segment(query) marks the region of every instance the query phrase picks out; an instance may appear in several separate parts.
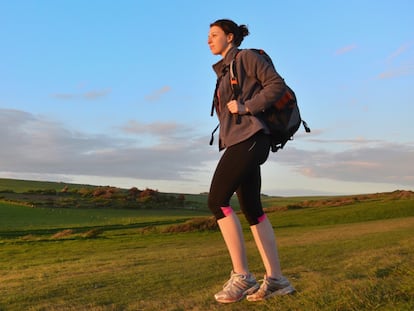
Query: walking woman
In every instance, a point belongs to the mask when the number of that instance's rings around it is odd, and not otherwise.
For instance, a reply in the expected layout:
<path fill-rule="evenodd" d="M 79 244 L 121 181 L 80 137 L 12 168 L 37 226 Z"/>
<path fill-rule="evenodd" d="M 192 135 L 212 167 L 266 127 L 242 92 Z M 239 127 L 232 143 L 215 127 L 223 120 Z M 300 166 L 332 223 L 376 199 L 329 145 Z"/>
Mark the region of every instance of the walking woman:
<path fill-rule="evenodd" d="M 222 290 L 214 295 L 217 302 L 230 303 L 239 301 L 246 297 L 250 301 L 260 301 L 275 295 L 292 294 L 295 290 L 281 272 L 277 247 L 273 228 L 263 210 L 260 197 L 261 191 L 261 180 L 260 165 L 266 161 L 270 151 L 270 140 L 267 128 L 257 115 L 283 95 L 286 86 L 279 74 L 258 54 L 248 49 L 244 50 L 237 49 L 249 32 L 247 27 L 226 19 L 220 19 L 211 24 L 208 36 L 208 44 L 212 54 L 219 55 L 223 58 L 212 66 L 218 77 L 214 98 L 214 107 L 220 123 L 219 149 L 224 151 L 212 178 L 208 200 L 208 205 L 215 217 L 229 252 L 232 264 L 230 279 L 225 283 Z M 230 205 L 230 199 L 236 191 L 241 210 L 247 219 L 266 271 L 263 282 L 260 286 L 254 276 L 250 273 L 247 260 L 245 244 L 240 221 Z M 233 91 L 230 84 L 229 65 L 237 53 L 236 66 L 241 92 L 236 101 L 233 97 Z"/>

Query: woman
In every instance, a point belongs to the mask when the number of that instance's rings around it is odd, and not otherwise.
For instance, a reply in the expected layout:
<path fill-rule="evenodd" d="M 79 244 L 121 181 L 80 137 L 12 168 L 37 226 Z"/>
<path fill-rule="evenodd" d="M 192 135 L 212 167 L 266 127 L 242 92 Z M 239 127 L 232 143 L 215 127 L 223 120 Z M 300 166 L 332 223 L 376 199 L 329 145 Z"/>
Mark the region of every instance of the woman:
<path fill-rule="evenodd" d="M 292 294 L 295 290 L 286 278 L 282 275 L 273 228 L 263 210 L 260 197 L 261 191 L 261 182 L 260 165 L 264 163 L 269 155 L 270 139 L 266 127 L 256 115 L 268 107 L 282 95 L 285 89 L 285 83 L 275 70 L 258 54 L 250 50 L 237 50 L 242 41 L 249 33 L 245 25 L 238 25 L 231 20 L 221 19 L 211 24 L 208 36 L 208 44 L 212 53 L 223 58 L 212 66 L 218 77 L 214 98 L 214 106 L 220 123 L 219 150 L 225 150 L 218 164 L 212 179 L 208 200 L 208 205 L 216 219 L 229 252 L 233 268 L 229 279 L 225 284 L 222 290 L 214 295 L 217 301 L 223 303 L 237 302 L 245 297 L 250 301 L 259 301 L 275 295 Z M 235 191 L 237 194 L 241 209 L 250 225 L 252 233 L 265 267 L 266 272 L 263 283 L 259 285 L 254 277 L 249 271 L 243 234 L 240 222 L 230 205 L 230 200 Z M 237 53 L 236 66 L 241 92 L 237 100 L 233 99 L 233 92 L 230 84 L 229 65 Z"/>

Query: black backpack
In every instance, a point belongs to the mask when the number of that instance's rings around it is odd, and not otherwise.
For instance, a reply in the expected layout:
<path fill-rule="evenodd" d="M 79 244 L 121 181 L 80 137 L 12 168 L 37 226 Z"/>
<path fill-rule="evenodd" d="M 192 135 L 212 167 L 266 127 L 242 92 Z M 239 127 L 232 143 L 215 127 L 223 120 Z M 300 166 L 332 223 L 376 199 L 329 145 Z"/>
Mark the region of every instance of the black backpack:
<path fill-rule="evenodd" d="M 306 122 L 301 119 L 300 113 L 295 93 L 290 87 L 286 85 L 286 90 L 282 97 L 271 106 L 257 116 L 264 121 L 270 132 L 271 140 L 271 149 L 273 153 L 283 148 L 288 141 L 293 139 L 294 134 L 297 132 L 302 123 L 307 133 L 311 131 Z M 237 99 L 240 93 L 240 89 L 237 77 L 235 62 L 238 52 L 230 64 L 230 75 L 232 90 L 233 88 L 234 99 Z M 263 56 L 265 60 L 275 68 L 269 55 L 264 50 L 258 49 L 250 49 L 253 51 Z M 235 122 L 238 123 L 242 120 L 238 115 Z"/>

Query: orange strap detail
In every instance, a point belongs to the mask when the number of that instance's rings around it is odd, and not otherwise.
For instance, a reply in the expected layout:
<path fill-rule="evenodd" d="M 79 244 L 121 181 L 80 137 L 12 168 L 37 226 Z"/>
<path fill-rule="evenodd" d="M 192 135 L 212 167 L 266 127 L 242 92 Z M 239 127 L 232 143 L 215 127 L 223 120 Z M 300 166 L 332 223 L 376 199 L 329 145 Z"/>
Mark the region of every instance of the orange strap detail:
<path fill-rule="evenodd" d="M 275 105 L 277 109 L 283 109 L 286 105 L 287 103 L 293 99 L 293 97 L 290 91 L 288 90 L 286 90 L 282 97 L 279 99 Z"/>

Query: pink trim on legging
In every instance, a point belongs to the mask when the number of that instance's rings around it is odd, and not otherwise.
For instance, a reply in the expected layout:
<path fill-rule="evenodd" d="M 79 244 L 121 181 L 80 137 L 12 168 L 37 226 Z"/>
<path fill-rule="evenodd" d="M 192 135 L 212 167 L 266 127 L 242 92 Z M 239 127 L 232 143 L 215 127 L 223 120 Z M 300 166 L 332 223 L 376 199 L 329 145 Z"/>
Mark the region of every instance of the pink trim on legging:
<path fill-rule="evenodd" d="M 264 221 L 266 218 L 266 214 L 264 214 L 258 218 L 258 222 L 260 223 Z"/>
<path fill-rule="evenodd" d="M 224 215 L 227 216 L 231 215 L 233 212 L 233 210 L 231 206 L 227 206 L 225 207 L 221 207 L 221 209 Z"/>

